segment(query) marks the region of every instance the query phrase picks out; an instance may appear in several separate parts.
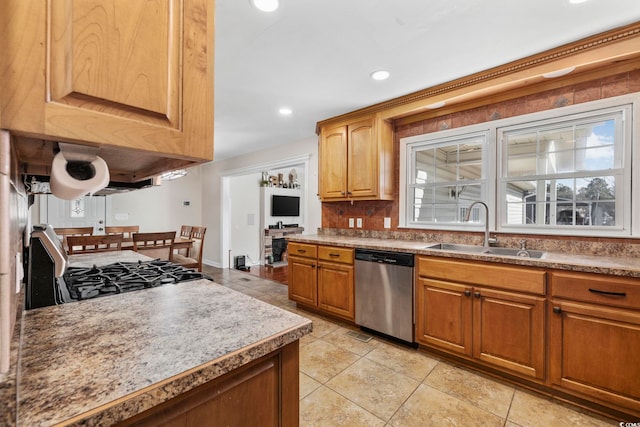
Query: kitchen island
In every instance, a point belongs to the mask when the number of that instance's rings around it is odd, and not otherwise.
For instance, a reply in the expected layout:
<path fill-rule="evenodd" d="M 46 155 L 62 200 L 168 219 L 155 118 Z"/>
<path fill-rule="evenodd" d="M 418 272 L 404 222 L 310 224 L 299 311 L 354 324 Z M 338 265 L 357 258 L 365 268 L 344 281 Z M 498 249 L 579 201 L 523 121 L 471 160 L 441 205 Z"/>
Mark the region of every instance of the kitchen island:
<path fill-rule="evenodd" d="M 297 426 L 298 390 L 298 340 L 312 330 L 312 321 L 206 280 L 196 280 L 133 292 L 26 311 L 23 317 L 18 382 L 18 426 L 74 425 L 113 425 L 133 417 L 142 418 L 159 406 L 163 408 L 191 393 L 204 390 L 214 395 L 221 389 L 206 387 L 239 371 L 247 373 L 247 368 L 266 359 L 274 370 L 267 381 L 278 382 L 272 388 L 256 390 L 265 402 L 277 404 L 280 412 L 286 404 L 286 414 L 275 414 Z M 252 402 L 239 402 L 244 412 L 262 405 Z M 238 401 L 229 399 L 224 404 L 229 410 Z M 82 258 L 74 260 L 72 256 L 70 265 L 81 266 Z M 113 262 L 112 258 L 101 258 L 101 263 Z M 202 400 L 202 391 L 196 397 Z"/>

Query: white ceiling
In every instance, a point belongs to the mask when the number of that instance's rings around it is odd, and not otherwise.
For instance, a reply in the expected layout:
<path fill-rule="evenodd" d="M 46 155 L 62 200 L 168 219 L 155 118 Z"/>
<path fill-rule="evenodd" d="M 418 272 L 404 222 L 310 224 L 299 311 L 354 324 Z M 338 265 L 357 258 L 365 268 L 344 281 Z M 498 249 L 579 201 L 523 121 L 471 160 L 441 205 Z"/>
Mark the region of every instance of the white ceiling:
<path fill-rule="evenodd" d="M 215 103 L 215 161 L 264 148 L 315 137 L 315 122 L 493 67 L 613 28 L 640 20 L 640 0 L 591 0 L 575 6 L 564 0 L 280 0 L 280 8 L 274 13 L 260 12 L 252 7 L 249 0 L 216 0 Z M 382 83 L 371 80 L 368 75 L 376 69 L 388 69 L 392 76 Z M 291 117 L 280 116 L 277 109 L 285 105 L 293 109 Z"/>

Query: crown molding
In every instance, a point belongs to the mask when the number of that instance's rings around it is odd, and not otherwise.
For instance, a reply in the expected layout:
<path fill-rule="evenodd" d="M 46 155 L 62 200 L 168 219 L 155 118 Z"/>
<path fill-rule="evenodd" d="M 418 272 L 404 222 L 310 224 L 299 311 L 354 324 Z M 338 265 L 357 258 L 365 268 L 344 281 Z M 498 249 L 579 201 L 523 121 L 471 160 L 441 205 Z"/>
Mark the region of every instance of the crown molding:
<path fill-rule="evenodd" d="M 486 70 L 356 110 L 317 122 L 317 134 L 322 126 L 339 122 L 348 122 L 363 116 L 377 115 L 386 120 L 396 119 L 428 110 L 427 106 L 444 101 L 448 107 L 507 91 L 511 91 L 555 79 L 544 79 L 543 74 L 570 67 L 577 68 L 570 76 L 579 73 L 585 73 L 621 62 L 640 58 L 640 21 L 632 24 L 614 29 Z"/>

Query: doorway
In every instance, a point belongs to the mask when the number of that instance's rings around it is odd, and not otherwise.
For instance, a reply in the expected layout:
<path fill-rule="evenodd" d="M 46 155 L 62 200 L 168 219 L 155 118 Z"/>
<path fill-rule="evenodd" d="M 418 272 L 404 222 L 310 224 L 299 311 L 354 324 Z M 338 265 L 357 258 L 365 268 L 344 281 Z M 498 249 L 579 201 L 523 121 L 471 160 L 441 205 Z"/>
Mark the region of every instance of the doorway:
<path fill-rule="evenodd" d="M 236 202 L 240 197 L 260 200 L 260 178 L 262 171 L 269 171 L 283 169 L 299 168 L 304 171 L 304 176 L 308 178 L 310 155 L 304 156 L 228 171 L 221 178 L 221 199 L 229 202 L 221 205 L 221 244 L 222 268 L 231 268 L 233 264 L 233 257 L 239 255 L 246 255 L 246 253 L 236 253 L 239 251 L 248 252 L 243 249 L 232 250 L 239 247 L 233 243 L 235 238 L 252 239 L 251 247 L 257 248 L 253 253 L 259 253 L 264 232 L 262 222 L 260 217 L 261 213 L 257 212 L 253 216 L 247 212 L 239 212 L 234 204 L 234 194 Z M 231 184 L 238 178 L 251 175 L 258 176 L 250 186 L 246 186 L 240 191 Z M 303 203 L 308 204 L 309 198 L 309 185 L 305 182 L 302 187 L 303 197 Z M 255 232 L 250 236 L 242 235 L 250 225 L 260 224 L 260 227 L 255 227 Z M 257 255 L 255 260 L 252 255 L 253 262 L 259 261 L 261 257 Z M 303 210 L 307 212 L 307 205 Z"/>
<path fill-rule="evenodd" d="M 104 230 L 106 218 L 106 197 L 98 196 L 89 196 L 74 200 L 66 200 L 60 199 L 52 195 L 38 195 L 40 214 L 39 219 L 41 223 L 52 225 L 55 228 L 94 227 L 94 235 L 106 234 Z"/>

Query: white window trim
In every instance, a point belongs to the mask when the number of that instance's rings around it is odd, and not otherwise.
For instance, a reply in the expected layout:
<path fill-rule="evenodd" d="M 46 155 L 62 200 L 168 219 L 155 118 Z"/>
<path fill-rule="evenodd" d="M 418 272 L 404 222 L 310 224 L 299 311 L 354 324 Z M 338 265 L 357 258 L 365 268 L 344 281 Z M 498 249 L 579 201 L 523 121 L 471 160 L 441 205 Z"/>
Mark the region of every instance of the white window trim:
<path fill-rule="evenodd" d="M 470 126 L 404 138 L 400 139 L 400 173 L 399 210 L 399 228 L 452 230 L 483 231 L 485 227 L 484 223 L 467 223 L 463 222 L 442 224 L 415 224 L 407 220 L 406 203 L 409 197 L 409 188 L 406 184 L 412 180 L 413 165 L 407 165 L 408 145 L 430 144 L 441 145 L 449 141 L 453 142 L 458 139 L 482 135 L 487 136 L 484 145 L 483 163 L 482 167 L 486 171 L 495 170 L 495 142 L 495 130 L 490 129 L 485 123 Z M 491 176 L 485 176 L 486 185 L 482 189 L 484 196 L 482 201 L 490 203 L 495 200 L 495 185 L 493 185 Z M 493 224 L 495 220 L 493 210 L 489 209 L 489 224 Z"/>
<path fill-rule="evenodd" d="M 399 142 L 399 182 L 399 228 L 450 230 L 467 231 L 484 231 L 484 226 L 463 223 L 447 225 L 424 224 L 420 225 L 407 224 L 406 206 L 408 197 L 407 184 L 410 180 L 411 168 L 407 164 L 408 146 L 415 143 L 438 140 L 488 130 L 486 159 L 487 163 L 487 175 L 486 202 L 489 207 L 489 231 L 530 234 L 617 237 L 626 238 L 640 236 L 640 92 L 553 109 L 454 129 L 402 138 Z M 503 211 L 502 204 L 497 204 L 496 198 L 499 192 L 498 186 L 501 169 L 502 154 L 498 154 L 497 129 L 518 125 L 523 125 L 529 122 L 554 121 L 564 116 L 577 115 L 583 113 L 587 114 L 599 110 L 621 110 L 625 105 L 629 106 L 629 115 L 625 111 L 624 126 L 628 139 L 625 143 L 624 154 L 624 169 L 631 168 L 631 203 L 625 203 L 624 210 L 623 231 L 605 229 L 585 228 L 555 229 L 551 227 L 536 229 L 501 226 Z M 624 200 L 629 200 L 623 195 Z"/>

